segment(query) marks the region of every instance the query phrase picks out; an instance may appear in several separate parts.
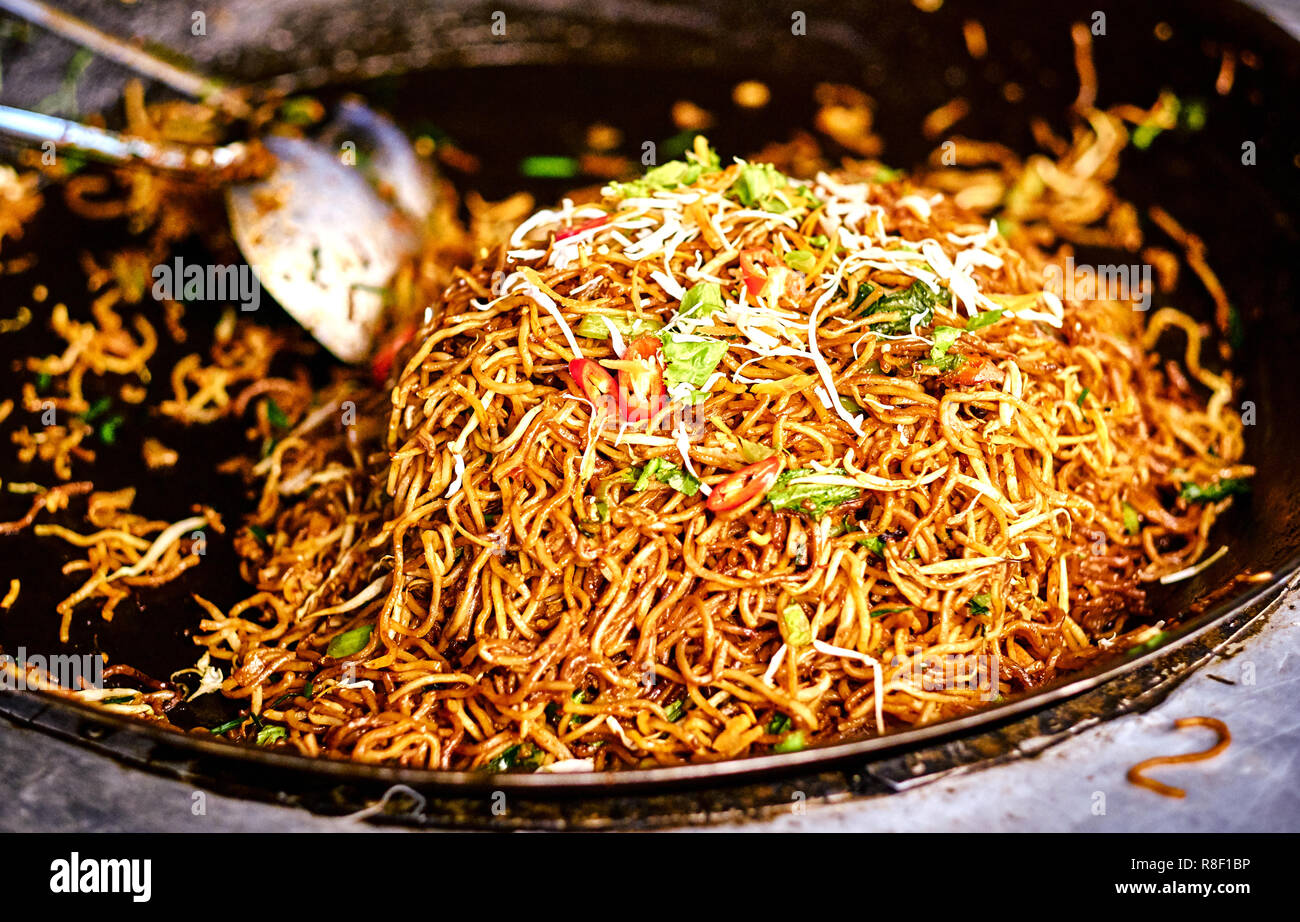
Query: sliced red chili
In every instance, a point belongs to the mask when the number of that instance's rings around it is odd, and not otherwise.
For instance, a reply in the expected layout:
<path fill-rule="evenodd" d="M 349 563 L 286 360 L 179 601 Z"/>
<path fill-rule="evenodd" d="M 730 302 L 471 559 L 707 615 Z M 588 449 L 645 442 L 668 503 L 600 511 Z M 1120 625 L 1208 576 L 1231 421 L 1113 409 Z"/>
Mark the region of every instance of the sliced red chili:
<path fill-rule="evenodd" d="M 418 324 L 412 323 L 396 333 L 376 351 L 371 361 L 372 378 L 377 386 L 381 386 L 386 382 L 398 354 L 414 337 L 418 328 Z"/>
<path fill-rule="evenodd" d="M 587 230 L 602 226 L 608 222 L 611 216 L 607 214 L 596 218 L 591 219 L 580 224 L 561 230 L 555 234 L 554 239 L 558 241 L 574 236 Z"/>
<path fill-rule="evenodd" d="M 739 255 L 743 281 L 747 289 L 752 296 L 757 297 L 761 294 L 767 283 L 770 271 L 780 265 L 772 251 L 766 248 L 751 248 L 742 251 Z"/>
<path fill-rule="evenodd" d="M 631 341 L 622 357 L 622 361 L 635 363 L 636 369 L 619 369 L 619 411 L 622 419 L 628 422 L 636 422 L 653 418 L 666 403 L 666 390 L 660 365 L 661 344 L 658 338 L 653 336 L 640 336 Z"/>
<path fill-rule="evenodd" d="M 575 358 L 569 364 L 570 374 L 586 399 L 597 409 L 603 408 L 609 411 L 614 409 L 617 387 L 614 377 L 594 360 L 583 358 Z"/>
<path fill-rule="evenodd" d="M 987 383 L 1000 383 L 1004 377 L 1004 372 L 995 365 L 990 357 L 986 355 L 967 355 L 960 366 L 947 376 L 948 380 L 960 385 L 971 385 Z"/>
<path fill-rule="evenodd" d="M 714 487 L 706 503 L 707 508 L 715 512 L 722 512 L 738 508 L 752 501 L 755 497 L 765 495 L 774 485 L 784 466 L 783 458 L 779 455 L 774 455 L 768 458 L 742 468 L 726 477 Z"/>

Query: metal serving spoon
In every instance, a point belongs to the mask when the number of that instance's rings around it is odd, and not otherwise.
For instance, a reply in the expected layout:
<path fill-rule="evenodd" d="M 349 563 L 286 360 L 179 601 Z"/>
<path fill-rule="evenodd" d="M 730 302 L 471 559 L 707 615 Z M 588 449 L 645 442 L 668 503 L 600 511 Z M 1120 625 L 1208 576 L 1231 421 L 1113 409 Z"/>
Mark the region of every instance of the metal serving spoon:
<path fill-rule="evenodd" d="M 266 137 L 263 143 L 276 162 L 259 179 L 231 181 L 224 192 L 234 240 L 263 287 L 326 348 L 345 362 L 359 362 L 369 354 L 385 306 L 384 289 L 400 267 L 419 250 L 419 227 L 434 205 L 433 175 L 394 123 L 354 101 L 344 103 L 318 142 L 286 137 Z M 219 178 L 235 175 L 251 149 L 240 142 L 212 149 L 157 143 L 0 105 L 0 132 L 30 143 L 77 149 L 98 160 L 183 172 L 209 171 Z M 0 0 L 0 8 L 52 31 L 133 70 L 162 81 L 182 93 L 205 100 L 238 118 L 248 114 L 247 103 L 223 84 L 173 64 L 36 0 Z M 384 176 L 393 204 L 381 198 L 363 173 L 340 155 L 343 141 L 356 139 L 366 145 L 370 174 Z"/>

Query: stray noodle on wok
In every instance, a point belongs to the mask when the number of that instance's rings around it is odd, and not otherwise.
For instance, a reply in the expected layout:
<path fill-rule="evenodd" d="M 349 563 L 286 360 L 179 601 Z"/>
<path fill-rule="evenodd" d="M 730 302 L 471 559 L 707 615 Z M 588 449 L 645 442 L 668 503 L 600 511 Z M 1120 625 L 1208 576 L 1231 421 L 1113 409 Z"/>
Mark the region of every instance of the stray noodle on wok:
<path fill-rule="evenodd" d="M 234 539 L 255 594 L 225 612 L 202 597 L 200 691 L 218 688 L 247 711 L 215 732 L 315 754 L 432 768 L 596 770 L 732 757 L 893 730 L 961 714 L 1157 635 L 1143 619 L 1145 582 L 1186 577 L 1205 560 L 1213 524 L 1248 475 L 1230 377 L 1202 366 L 1203 327 L 1169 307 L 1145 314 L 1126 301 L 1058 296 L 1047 281 L 1074 243 L 1142 247 L 1135 211 L 1108 190 L 1130 124 L 1164 124 L 1169 106 L 1101 112 L 1081 90 L 1077 131 L 1068 141 L 1035 124 L 1045 154 L 1023 160 L 1001 147 L 958 139 L 960 169 L 936 163 L 909 178 L 867 160 L 830 165 L 806 136 L 751 160 L 724 164 L 701 137 L 687 156 L 586 200 L 531 214 L 497 246 L 492 234 L 473 234 L 477 262 L 454 272 L 421 321 L 376 366 L 389 384 L 378 391 L 351 374 L 315 394 L 308 379 L 268 377 L 272 333 L 232 319 L 208 365 L 197 354 L 175 367 L 164 412 L 194 423 L 251 411 L 266 456 L 231 463 L 262 485 L 257 509 Z M 106 617 L 133 580 L 174 577 L 190 563 L 190 529 L 222 524 L 210 509 L 171 525 L 130 518 L 128 495 L 91 494 L 99 538 L 44 531 L 89 546 L 88 582 L 60 608 L 103 595 Z M 74 355 L 32 369 L 64 374 L 110 332 L 139 372 L 155 335 L 149 326 L 128 335 L 110 299 L 82 340 L 63 314 L 54 319 Z M 1215 297 L 1224 330 L 1230 309 L 1197 241 L 1164 212 L 1158 218 Z M 175 683 L 147 682 L 126 707 L 161 718 L 186 690 Z M 27 434 L 19 446 L 71 469 L 79 442 L 71 432 L 53 449 Z M 827 126 L 842 126 L 861 95 L 845 88 L 823 90 Z M 450 259 L 435 245 L 402 300 L 415 302 Z M 1153 348 L 1166 331 L 1185 339 L 1184 362 L 1161 363 Z M 1177 257 L 1148 246 L 1166 289 L 1177 281 Z M 482 225 L 515 223 L 483 209 Z"/>

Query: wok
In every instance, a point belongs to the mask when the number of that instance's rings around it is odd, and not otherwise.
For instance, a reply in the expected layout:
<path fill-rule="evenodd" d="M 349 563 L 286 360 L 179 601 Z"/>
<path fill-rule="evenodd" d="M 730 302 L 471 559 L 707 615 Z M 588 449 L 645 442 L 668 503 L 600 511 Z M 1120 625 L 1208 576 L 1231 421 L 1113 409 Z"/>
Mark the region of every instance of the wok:
<path fill-rule="evenodd" d="M 903 167 L 919 162 L 933 147 L 918 132 L 923 115 L 959 94 L 972 104 L 957 132 L 1031 151 L 1029 117 L 1040 114 L 1060 130 L 1076 90 L 1068 25 L 1092 19 L 1094 3 L 1001 0 L 995 4 L 951 0 L 927 14 L 907 2 L 803 3 L 807 34 L 792 35 L 791 10 L 728 0 L 590 3 L 552 0 L 529 4 L 379 0 L 223 0 L 207 3 L 201 36 L 190 4 L 107 5 L 91 0 L 70 0 L 63 6 L 113 32 L 146 36 L 189 56 L 206 71 L 286 89 L 356 89 L 407 124 L 434 123 L 483 160 L 483 170 L 463 185 L 491 197 L 530 187 L 543 203 L 561 195 L 565 181 L 522 181 L 515 169 L 521 155 L 576 151 L 586 126 L 599 119 L 622 128 L 628 152 L 674 134 L 667 108 L 684 97 L 722 115 L 710 135 L 722 151 L 745 154 L 811 123 L 811 88 L 821 80 L 857 84 L 875 97 L 886 162 Z M 1245 338 L 1233 366 L 1245 379 L 1240 399 L 1254 406 L 1245 459 L 1259 468 L 1253 488 L 1216 527 L 1228 554 L 1191 580 L 1152 590 L 1155 615 L 1173 625 L 1158 649 L 1108 662 L 977 714 L 898 733 L 781 755 L 605 775 L 482 774 L 404 770 L 316 760 L 165 731 L 39 693 L 0 693 L 0 711 L 147 763 L 156 754 L 219 766 L 215 774 L 270 773 L 303 783 L 407 784 L 450 791 L 526 789 L 537 795 L 684 785 L 819 771 L 987 733 L 1025 719 L 1077 720 L 1058 703 L 1093 689 L 1095 717 L 1118 713 L 1135 701 L 1132 676 L 1196 665 L 1194 652 L 1244 624 L 1300 569 L 1300 508 L 1294 459 L 1300 455 L 1300 427 L 1294 423 L 1300 286 L 1295 257 L 1300 216 L 1300 122 L 1293 101 L 1300 92 L 1300 46 L 1258 12 L 1224 0 L 1124 4 L 1094 43 L 1102 105 L 1125 100 L 1147 105 L 1163 88 L 1206 104 L 1205 130 L 1163 137 L 1147 151 L 1128 150 L 1117 187 L 1140 206 L 1158 202 L 1205 240 L 1212 263 L 1242 315 Z M 212 540 L 204 562 L 168 586 L 136 594 L 107 625 L 92 606 L 77 611 L 70 648 L 58 643 L 54 604 L 76 585 L 58 572 L 69 552 L 60 542 L 26 534 L 0 539 L 3 578 L 21 574 L 24 591 L 11 612 L 0 615 L 0 648 L 56 653 L 101 651 L 158 676 L 193 663 L 198 651 L 186 632 L 198 619 L 193 591 L 224 606 L 245 595 L 229 545 Z M 195 503 L 211 503 L 233 524 L 250 504 L 241 484 L 213 470 L 243 442 L 238 422 L 185 429 L 143 414 L 128 419 L 117 445 L 103 449 L 92 473 L 100 489 L 142 484 L 137 509 L 173 520 Z M 6 258 L 24 250 L 38 256 L 38 271 L 0 279 L 2 304 L 24 303 L 33 280 L 44 282 L 75 311 L 85 309 L 77 253 L 120 244 L 123 227 L 80 224 L 51 196 L 38 222 Z M 3 38 L 4 103 L 28 106 L 59 88 L 73 48 L 50 36 L 10 27 Z M 0 339 L 4 397 L 18 393 L 21 357 L 53 350 L 54 337 L 39 322 Z M 79 87 L 81 110 L 116 117 L 125 73 L 109 62 L 93 61 Z M 181 450 L 181 464 L 162 473 L 143 469 L 138 444 L 147 433 Z M 732 84 L 762 78 L 774 91 L 766 109 L 743 113 L 728 102 Z M 1212 301 L 1187 271 L 1176 304 L 1201 319 L 1211 316 Z M 979 18 L 989 36 L 989 57 L 972 62 L 960 34 L 966 18 Z M 6 480 L 48 480 L 47 470 L 23 466 L 0 450 L 0 475 Z M 191 341 L 152 360 L 158 369 L 205 344 L 190 306 Z M 1214 91 L 1224 48 L 1240 61 L 1230 94 Z M 27 499 L 0 493 L 0 521 L 21 516 Z M 288 324 L 272 304 L 258 320 Z M 1256 163 L 1242 163 L 1246 142 L 1254 144 Z M 1004 91 L 1009 82 L 1024 89 L 1020 100 Z"/>

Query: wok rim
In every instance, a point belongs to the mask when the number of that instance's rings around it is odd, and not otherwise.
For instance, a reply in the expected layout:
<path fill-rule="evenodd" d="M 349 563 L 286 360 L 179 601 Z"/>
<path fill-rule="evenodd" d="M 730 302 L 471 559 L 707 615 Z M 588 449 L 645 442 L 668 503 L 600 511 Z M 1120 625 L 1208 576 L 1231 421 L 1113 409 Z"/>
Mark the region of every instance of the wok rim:
<path fill-rule="evenodd" d="M 1167 631 L 1160 643 L 1137 657 L 1121 652 L 1091 668 L 1065 675 L 1031 692 L 970 713 L 879 736 L 859 737 L 790 753 L 761 755 L 673 766 L 573 773 L 498 773 L 391 767 L 339 758 L 306 756 L 290 749 L 267 749 L 168 729 L 140 719 L 113 713 L 49 692 L 0 689 L 0 716 L 55 737 L 60 733 L 38 721 L 42 713 L 53 712 L 152 743 L 164 751 L 214 759 L 223 764 L 285 771 L 306 777 L 379 785 L 403 785 L 461 793 L 503 790 L 540 795 L 589 794 L 608 788 L 614 793 L 715 783 L 742 783 L 762 777 L 831 768 L 855 760 L 862 764 L 885 753 L 904 751 L 944 739 L 970 735 L 995 725 L 1064 703 L 1159 660 L 1233 618 L 1253 611 L 1260 613 L 1300 583 L 1300 551 L 1296 549 L 1272 570 L 1270 578 L 1253 583 Z M 1300 41 L 1258 7 L 1236 0 L 1195 0 L 1184 8 L 1174 4 L 1172 12 L 1204 16 L 1211 9 L 1262 43 L 1300 60 Z M 125 754 L 84 734 L 71 742 L 123 761 Z M 1211 590 L 1230 584 L 1240 573 L 1218 579 Z"/>

